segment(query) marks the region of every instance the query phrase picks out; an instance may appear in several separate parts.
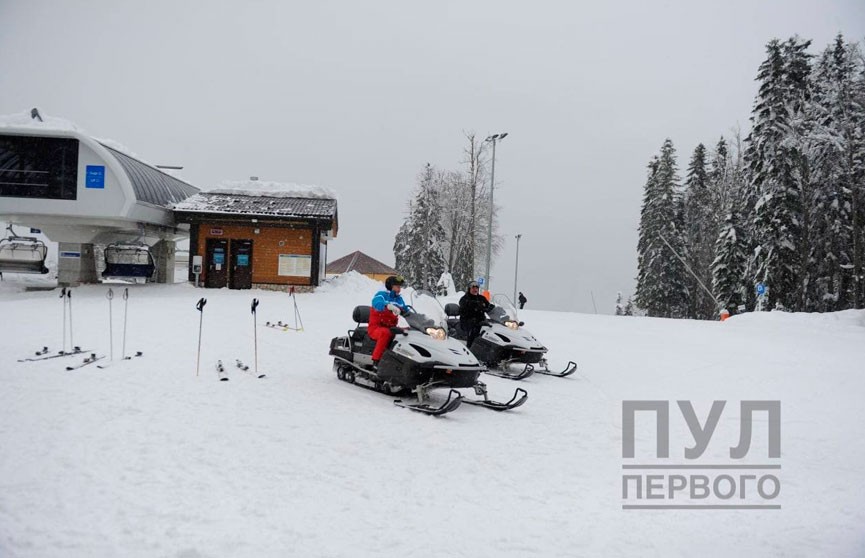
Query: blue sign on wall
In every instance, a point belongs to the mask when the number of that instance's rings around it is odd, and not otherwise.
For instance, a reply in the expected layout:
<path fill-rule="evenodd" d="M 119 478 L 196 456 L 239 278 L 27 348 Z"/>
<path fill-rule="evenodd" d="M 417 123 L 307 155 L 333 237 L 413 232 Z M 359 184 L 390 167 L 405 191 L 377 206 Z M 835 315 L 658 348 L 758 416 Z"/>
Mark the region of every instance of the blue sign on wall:
<path fill-rule="evenodd" d="M 104 189 L 105 185 L 105 167 L 101 165 L 87 165 L 86 170 L 86 177 L 85 188 Z"/>
<path fill-rule="evenodd" d="M 225 263 L 225 254 L 224 252 L 219 250 L 215 250 L 213 254 L 213 263 L 219 265 L 221 265 Z"/>
<path fill-rule="evenodd" d="M 238 254 L 237 257 L 237 265 L 240 266 L 248 266 L 249 264 L 249 255 L 247 254 Z"/>

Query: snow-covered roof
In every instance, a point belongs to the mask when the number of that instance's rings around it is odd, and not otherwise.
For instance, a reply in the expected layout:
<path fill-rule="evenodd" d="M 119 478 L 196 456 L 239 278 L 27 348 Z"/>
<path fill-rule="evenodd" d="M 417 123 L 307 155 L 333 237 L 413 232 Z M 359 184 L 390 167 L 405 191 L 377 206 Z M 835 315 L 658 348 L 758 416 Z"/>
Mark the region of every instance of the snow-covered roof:
<path fill-rule="evenodd" d="M 208 190 L 208 193 L 217 194 L 256 196 L 279 198 L 317 198 L 337 200 L 336 194 L 327 187 L 311 185 L 304 185 L 292 183 L 285 183 L 270 181 L 251 180 L 224 181 L 214 189 Z"/>
<path fill-rule="evenodd" d="M 249 180 L 245 181 L 224 181 L 217 188 L 200 193 L 176 204 L 174 208 L 176 212 L 229 214 L 266 217 L 335 218 L 337 213 L 337 204 L 336 195 L 329 189 L 325 187 L 266 181 Z"/>
<path fill-rule="evenodd" d="M 144 161 L 125 146 L 113 140 L 95 138 L 69 120 L 46 115 L 40 112 L 39 116 L 43 121 L 38 120 L 31 115 L 31 110 L 0 116 L 0 132 L 6 129 L 58 132 L 67 132 L 63 135 L 88 138 L 102 145 L 120 164 L 129 179 L 137 200 L 159 206 L 168 207 L 172 203 L 180 201 L 198 192 L 197 188 L 187 182 Z"/>
<path fill-rule="evenodd" d="M 337 203 L 335 199 L 305 197 L 288 197 L 256 196 L 207 192 L 202 192 L 174 205 L 175 211 L 184 213 L 221 214 L 240 215 L 258 217 L 335 218 L 337 210 Z"/>
<path fill-rule="evenodd" d="M 83 132 L 75 124 L 68 120 L 56 117 L 51 117 L 40 113 L 41 122 L 31 116 L 31 111 L 21 111 L 23 112 L 4 115 L 0 115 L 0 129 L 5 128 L 30 128 L 36 130 L 61 131 L 72 131 Z"/>

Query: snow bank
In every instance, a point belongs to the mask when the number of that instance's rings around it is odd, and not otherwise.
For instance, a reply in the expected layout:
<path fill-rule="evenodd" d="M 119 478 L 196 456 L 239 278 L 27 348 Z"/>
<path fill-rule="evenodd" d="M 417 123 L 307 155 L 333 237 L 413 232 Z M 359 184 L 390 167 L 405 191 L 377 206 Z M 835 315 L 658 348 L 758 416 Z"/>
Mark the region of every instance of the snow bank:
<path fill-rule="evenodd" d="M 355 271 L 350 271 L 325 280 L 316 290 L 316 293 L 341 292 L 339 293 L 365 294 L 376 291 L 383 287 L 382 283 L 371 279 L 368 277 Z"/>
<path fill-rule="evenodd" d="M 253 180 L 238 180 L 234 181 L 223 181 L 214 189 L 206 191 L 206 193 L 254 196 L 260 196 L 284 198 L 321 198 L 338 200 L 337 195 L 331 189 L 321 186 Z"/>

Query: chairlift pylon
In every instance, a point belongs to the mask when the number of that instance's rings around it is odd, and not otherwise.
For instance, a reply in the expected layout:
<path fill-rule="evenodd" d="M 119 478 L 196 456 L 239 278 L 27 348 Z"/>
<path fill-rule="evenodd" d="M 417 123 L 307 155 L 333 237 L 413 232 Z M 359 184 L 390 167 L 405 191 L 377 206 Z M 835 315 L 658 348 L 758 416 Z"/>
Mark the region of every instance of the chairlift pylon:
<path fill-rule="evenodd" d="M 16 235 L 11 224 L 7 226 L 8 235 L 0 241 L 0 274 L 5 272 L 35 274 L 45 274 L 49 271 L 45 265 L 48 249 L 44 242 L 34 237 L 21 237 Z"/>

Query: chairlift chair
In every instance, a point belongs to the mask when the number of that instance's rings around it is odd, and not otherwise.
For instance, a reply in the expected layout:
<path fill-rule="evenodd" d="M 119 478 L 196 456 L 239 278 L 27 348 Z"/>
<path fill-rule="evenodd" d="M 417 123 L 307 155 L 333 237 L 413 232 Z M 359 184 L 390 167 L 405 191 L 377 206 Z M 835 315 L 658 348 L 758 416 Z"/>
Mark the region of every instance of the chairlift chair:
<path fill-rule="evenodd" d="M 115 243 L 107 245 L 104 251 L 105 268 L 101 276 L 105 278 L 142 278 L 146 279 L 152 276 L 155 270 L 155 263 L 148 247 L 143 244 L 131 244 Z"/>
<path fill-rule="evenodd" d="M 0 239 L 0 274 L 5 272 L 35 274 L 45 274 L 49 271 L 45 265 L 48 249 L 44 242 L 34 237 L 20 237 L 15 234 L 10 224 L 7 228 L 9 233 L 7 237 Z"/>

